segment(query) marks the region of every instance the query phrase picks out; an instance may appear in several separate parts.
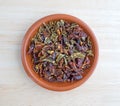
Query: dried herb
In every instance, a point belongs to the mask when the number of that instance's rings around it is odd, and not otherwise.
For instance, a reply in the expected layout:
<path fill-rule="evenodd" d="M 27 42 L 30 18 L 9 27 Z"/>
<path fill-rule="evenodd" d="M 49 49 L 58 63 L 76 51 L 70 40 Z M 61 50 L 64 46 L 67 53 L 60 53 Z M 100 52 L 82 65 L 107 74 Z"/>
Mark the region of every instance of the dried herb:
<path fill-rule="evenodd" d="M 47 36 L 44 41 L 45 44 L 47 44 L 51 43 L 51 41 Z"/>
<path fill-rule="evenodd" d="M 55 61 L 54 60 L 45 58 L 46 59 L 41 60 L 44 62 L 48 62 L 53 64 L 56 65 Z"/>
<path fill-rule="evenodd" d="M 84 58 L 86 56 L 80 52 L 76 53 L 73 53 L 71 56 L 71 58 L 75 59 L 76 58 Z"/>
<path fill-rule="evenodd" d="M 65 55 L 60 53 L 56 59 L 57 64 Z"/>
<path fill-rule="evenodd" d="M 79 80 L 83 78 L 84 77 L 84 73 L 90 66 L 91 60 L 89 59 L 94 57 L 94 53 L 92 49 L 92 43 L 90 38 L 79 25 L 73 22 L 69 22 L 65 20 L 57 20 L 55 21 L 51 21 L 47 23 L 43 23 L 43 25 L 39 27 L 38 31 L 35 36 L 31 39 L 31 43 L 29 46 L 28 55 L 31 55 L 33 64 L 33 70 L 41 77 L 48 81 L 55 82 L 71 82 Z"/>

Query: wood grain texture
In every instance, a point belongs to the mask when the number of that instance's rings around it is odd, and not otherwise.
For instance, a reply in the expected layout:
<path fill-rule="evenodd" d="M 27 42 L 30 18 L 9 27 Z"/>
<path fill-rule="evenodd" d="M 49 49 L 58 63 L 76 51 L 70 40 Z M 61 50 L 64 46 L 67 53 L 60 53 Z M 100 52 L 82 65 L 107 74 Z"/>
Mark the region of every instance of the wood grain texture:
<path fill-rule="evenodd" d="M 112 1 L 114 0 L 69 0 L 68 2 L 64 0 L 25 0 L 18 2 L 18 0 L 0 0 L 0 106 L 120 106 L 120 0 Z M 21 63 L 21 44 L 25 33 L 30 26 L 37 20 L 42 17 L 51 14 L 55 13 L 64 13 L 73 15 L 81 19 L 87 23 L 92 29 L 95 33 L 99 44 L 99 48 L 100 52 L 98 64 L 94 73 L 86 83 L 79 87 L 73 90 L 65 92 L 58 92 L 50 91 L 40 87 L 29 78 L 24 71 L 23 67 Z"/>

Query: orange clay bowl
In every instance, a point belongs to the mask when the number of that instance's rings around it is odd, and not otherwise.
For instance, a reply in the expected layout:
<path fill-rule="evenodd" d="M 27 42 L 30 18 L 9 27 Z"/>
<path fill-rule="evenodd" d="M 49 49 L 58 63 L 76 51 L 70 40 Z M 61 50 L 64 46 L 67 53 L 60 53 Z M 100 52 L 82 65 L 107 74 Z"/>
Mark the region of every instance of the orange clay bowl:
<path fill-rule="evenodd" d="M 84 83 L 91 75 L 93 72 L 97 64 L 98 58 L 98 44 L 95 36 L 91 29 L 89 28 L 87 24 L 84 23 L 84 22 L 77 18 L 73 16 L 64 14 L 53 14 L 55 15 L 50 15 L 43 18 L 34 23 L 28 30 L 27 33 L 26 33 L 22 43 L 22 49 L 21 53 L 22 57 L 22 62 L 25 70 L 29 77 L 39 85 L 50 90 L 60 91 L 64 91 L 72 89 L 77 87 Z M 39 27 L 41 26 L 43 22 L 47 23 L 47 22 L 55 20 L 60 20 L 58 19 L 68 20 L 66 21 L 74 22 L 80 25 L 87 34 L 89 36 L 90 36 L 92 42 L 93 48 L 94 57 L 92 58 L 91 63 L 91 67 L 87 70 L 86 70 L 87 72 L 84 77 L 80 80 L 71 82 L 49 82 L 43 79 L 44 78 L 40 78 L 40 76 L 33 71 L 33 64 L 31 58 L 31 56 L 27 54 L 31 39 L 36 33 L 37 32 Z"/>

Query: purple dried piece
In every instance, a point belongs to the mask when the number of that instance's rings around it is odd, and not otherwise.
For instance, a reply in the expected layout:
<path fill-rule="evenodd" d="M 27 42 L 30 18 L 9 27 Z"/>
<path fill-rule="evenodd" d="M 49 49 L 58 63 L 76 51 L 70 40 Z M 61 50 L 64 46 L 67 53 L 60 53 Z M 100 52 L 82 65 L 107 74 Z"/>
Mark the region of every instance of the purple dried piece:
<path fill-rule="evenodd" d="M 62 36 L 61 41 L 61 45 L 64 46 L 65 46 L 65 40 L 64 36 Z"/>
<path fill-rule="evenodd" d="M 46 73 L 45 74 L 49 77 L 51 76 L 51 74 L 49 70 L 48 70 L 44 72 Z"/>
<path fill-rule="evenodd" d="M 65 28 L 66 28 L 70 27 L 70 23 L 66 22 L 63 24 L 65 24 Z"/>
<path fill-rule="evenodd" d="M 59 76 L 63 74 L 63 73 L 60 69 L 56 70 L 55 75 L 55 76 Z"/>
<path fill-rule="evenodd" d="M 38 54 L 40 53 L 35 52 L 37 53 L 33 53 L 32 55 L 34 59 L 37 58 L 35 59 L 39 59 Z"/>
<path fill-rule="evenodd" d="M 89 49 L 88 48 L 87 46 L 81 46 L 83 52 L 85 52 Z"/>
<path fill-rule="evenodd" d="M 76 60 L 76 64 L 78 68 L 82 66 L 84 59 L 80 58 L 77 58 Z"/>
<path fill-rule="evenodd" d="M 57 78 L 58 83 L 59 82 L 63 82 L 63 80 L 61 76 L 60 76 L 58 77 Z"/>
<path fill-rule="evenodd" d="M 73 76 L 78 75 L 77 71 L 78 73 L 78 70 L 76 70 L 72 72 L 71 75 Z"/>
<path fill-rule="evenodd" d="M 67 77 L 70 77 L 71 74 L 72 73 L 68 72 L 66 73 Z"/>
<path fill-rule="evenodd" d="M 66 74 L 63 74 L 63 80 L 66 81 L 68 77 L 67 76 Z"/>
<path fill-rule="evenodd" d="M 55 51 L 52 55 L 53 60 L 55 60 L 56 56 L 56 52 Z"/>
<path fill-rule="evenodd" d="M 84 37 L 85 37 L 86 39 L 87 35 L 84 31 L 80 31 L 79 36 Z"/>
<path fill-rule="evenodd" d="M 43 34 L 42 33 L 41 38 L 42 42 L 46 41 L 45 40 L 45 38 Z"/>
<path fill-rule="evenodd" d="M 76 43 L 80 44 L 81 40 L 80 42 L 80 39 L 75 39 Z"/>
<path fill-rule="evenodd" d="M 73 48 L 71 46 L 68 51 L 68 52 L 70 55 L 73 54 Z"/>
<path fill-rule="evenodd" d="M 82 75 L 78 75 L 74 76 L 75 81 L 76 80 L 78 80 L 82 79 Z"/>
<path fill-rule="evenodd" d="M 90 64 L 90 60 L 87 56 L 84 62 L 84 64 Z"/>
<path fill-rule="evenodd" d="M 48 80 L 49 82 L 49 77 L 51 77 L 51 74 L 49 70 L 44 70 L 44 78 Z"/>
<path fill-rule="evenodd" d="M 82 49 L 82 47 L 77 43 L 76 42 L 76 47 L 78 51 L 81 51 Z"/>
<path fill-rule="evenodd" d="M 36 44 L 32 43 L 31 44 L 29 48 L 28 54 L 31 54 L 33 52 L 35 45 Z"/>
<path fill-rule="evenodd" d="M 38 58 L 34 58 L 33 60 L 35 65 L 39 63 L 39 59 Z"/>

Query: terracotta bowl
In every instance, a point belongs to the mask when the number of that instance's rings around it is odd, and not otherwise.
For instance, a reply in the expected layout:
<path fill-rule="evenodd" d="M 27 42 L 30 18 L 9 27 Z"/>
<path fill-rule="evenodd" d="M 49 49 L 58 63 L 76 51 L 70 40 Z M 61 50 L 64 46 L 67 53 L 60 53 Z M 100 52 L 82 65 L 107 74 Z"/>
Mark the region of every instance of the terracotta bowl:
<path fill-rule="evenodd" d="M 64 91 L 72 89 L 79 86 L 83 83 L 90 77 L 94 70 L 96 66 L 98 59 L 98 44 L 95 36 L 91 29 L 89 28 L 87 24 L 84 23 L 84 22 L 77 18 L 73 16 L 64 14 L 53 14 L 55 15 L 50 15 L 43 18 L 34 23 L 28 30 L 27 33 L 26 33 L 22 43 L 22 49 L 21 53 L 22 57 L 22 62 L 25 70 L 29 77 L 39 85 L 50 90 L 60 91 Z M 95 55 L 93 59 L 91 60 L 92 62 L 91 61 L 91 66 L 88 70 L 87 73 L 81 80 L 72 82 L 73 83 L 69 82 L 49 82 L 39 77 L 39 75 L 34 72 L 32 67 L 33 65 L 31 60 L 31 56 L 27 54 L 27 53 L 30 43 L 31 38 L 34 36 L 38 29 L 42 24 L 43 22 L 47 23 L 48 21 L 55 20 L 60 20 L 58 19 L 63 19 L 69 21 L 74 22 L 80 25 L 84 30 L 90 37 L 93 45 L 93 51 Z"/>

